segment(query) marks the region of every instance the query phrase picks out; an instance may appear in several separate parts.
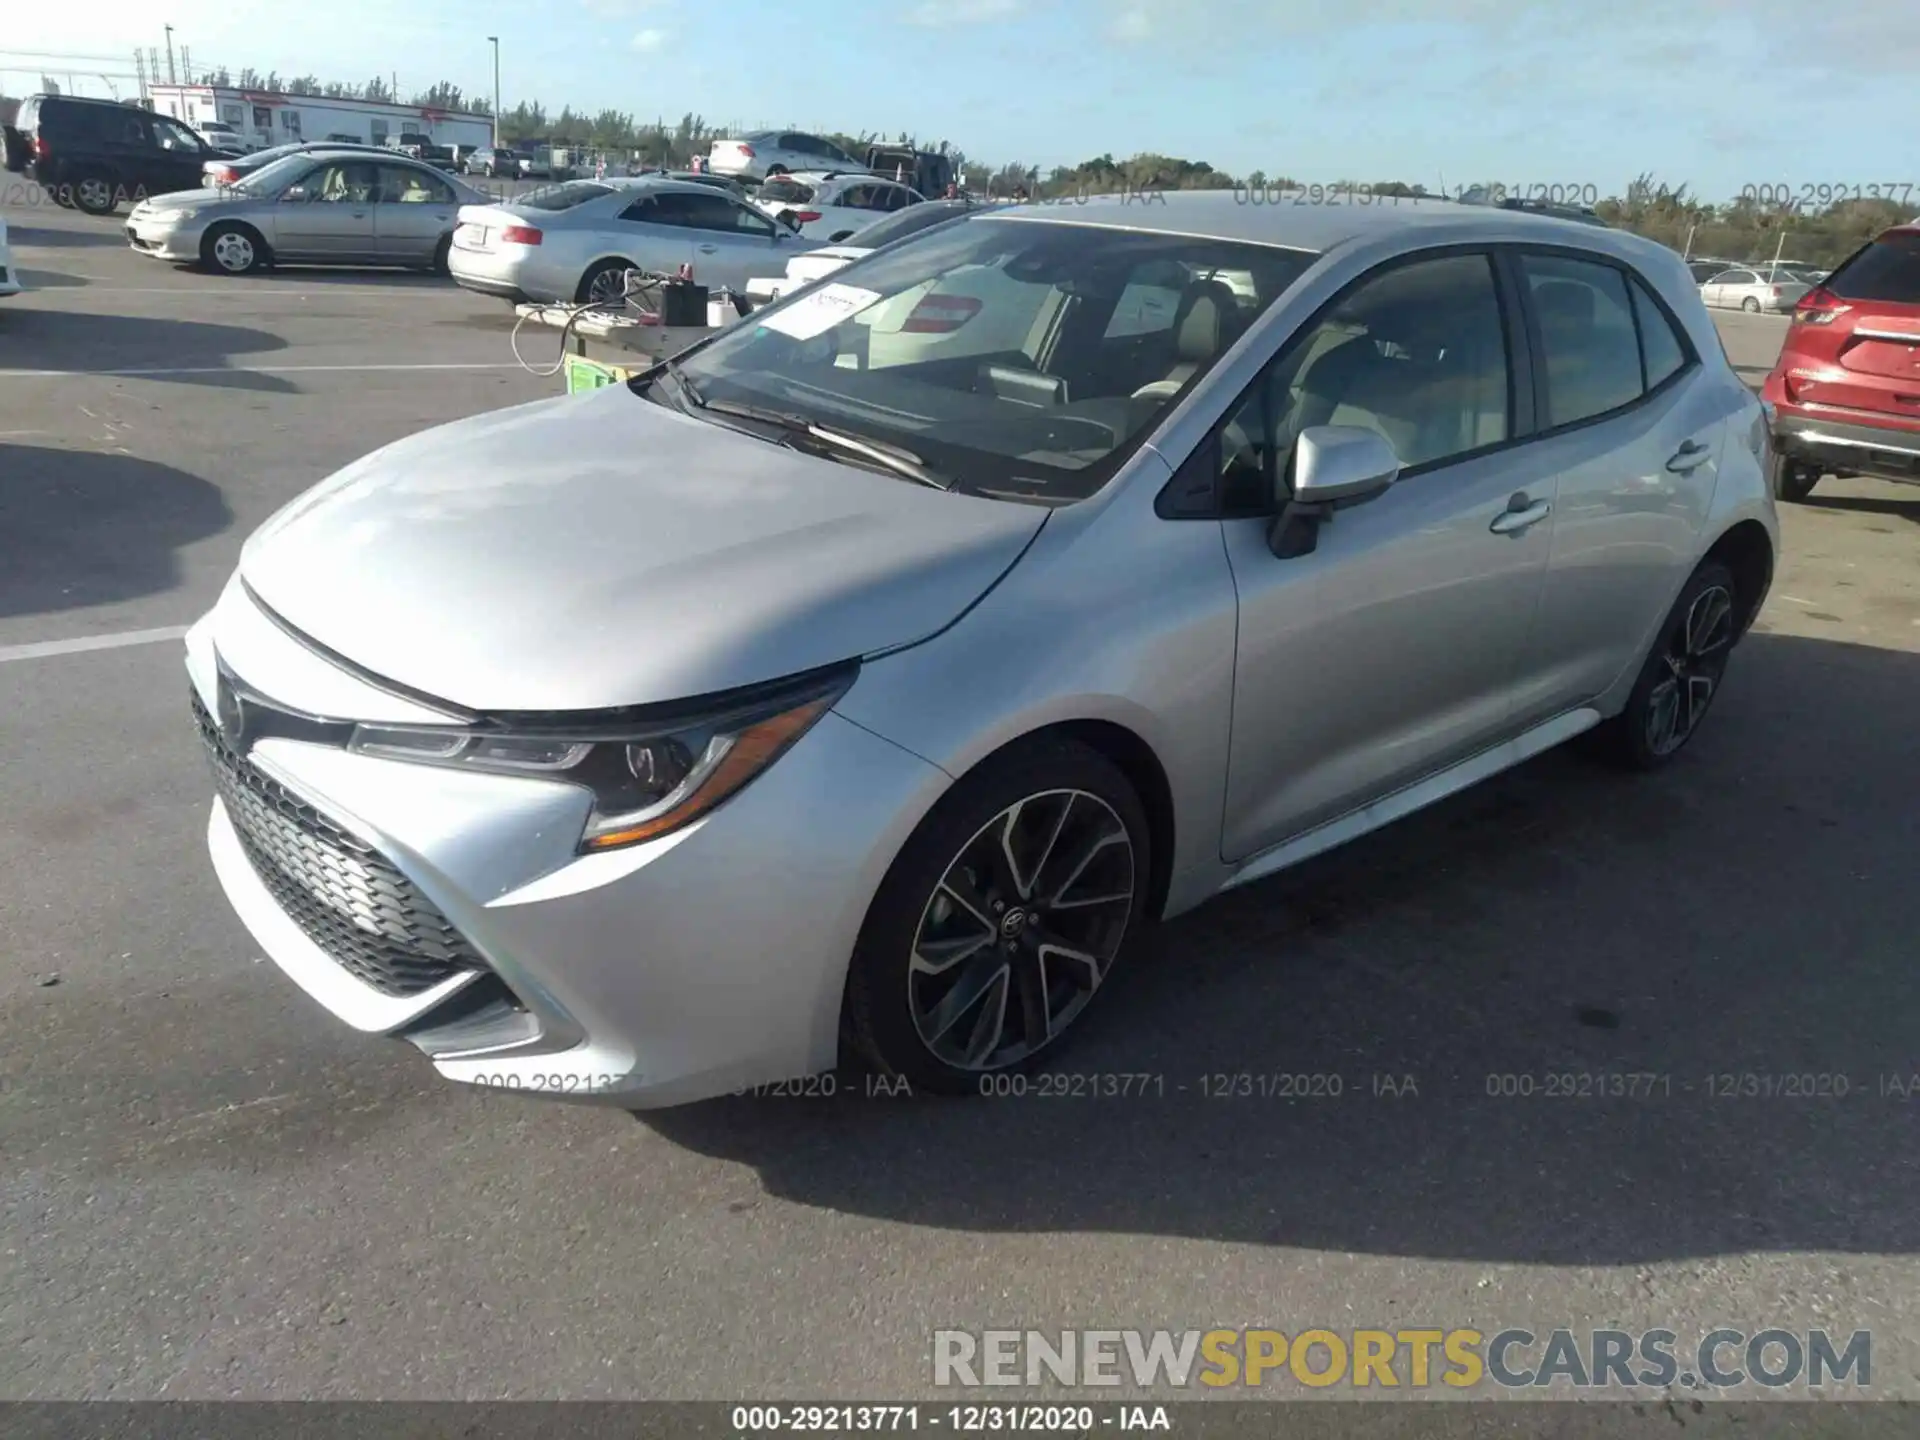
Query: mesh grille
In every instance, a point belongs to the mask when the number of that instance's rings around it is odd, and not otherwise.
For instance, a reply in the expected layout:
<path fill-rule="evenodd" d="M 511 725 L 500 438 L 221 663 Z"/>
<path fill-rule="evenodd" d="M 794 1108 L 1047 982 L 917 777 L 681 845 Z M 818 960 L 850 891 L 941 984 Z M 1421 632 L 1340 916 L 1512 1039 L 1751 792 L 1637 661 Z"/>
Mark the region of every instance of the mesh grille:
<path fill-rule="evenodd" d="M 461 972 L 486 968 L 484 960 L 452 923 L 387 858 L 246 761 L 227 743 L 196 692 L 192 698 L 193 712 L 221 798 L 249 863 L 280 907 L 323 952 L 357 978 L 389 997 L 415 996 Z"/>

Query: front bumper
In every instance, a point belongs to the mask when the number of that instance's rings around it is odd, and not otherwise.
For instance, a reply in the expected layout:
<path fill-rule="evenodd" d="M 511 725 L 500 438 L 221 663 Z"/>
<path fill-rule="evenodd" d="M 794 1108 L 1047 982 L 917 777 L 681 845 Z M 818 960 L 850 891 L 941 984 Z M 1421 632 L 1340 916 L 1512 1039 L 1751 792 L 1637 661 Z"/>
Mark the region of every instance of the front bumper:
<path fill-rule="evenodd" d="M 257 741 L 247 762 L 375 851 L 450 921 L 485 964 L 402 996 L 383 992 L 348 970 L 279 902 L 242 845 L 233 812 L 216 800 L 207 833 L 215 869 L 230 902 L 262 949 L 311 996 L 354 1029 L 409 1038 L 451 1080 L 640 1109 L 691 1101 L 827 1069 L 835 1064 L 846 964 L 871 898 L 900 844 L 948 782 L 936 768 L 832 713 L 754 782 L 703 820 L 651 843 L 599 856 L 574 853 L 589 802 L 585 792 L 564 784 L 376 759 L 326 745 L 276 738 Z M 204 705 L 217 715 L 219 664 L 261 693 L 305 713 L 397 719 L 391 695 L 352 696 L 360 683 L 277 630 L 236 585 L 188 636 L 188 671 Z"/>
<path fill-rule="evenodd" d="M 1820 466 L 1824 472 L 1871 477 L 1902 483 L 1920 484 L 1920 428 L 1901 428 L 1861 423 L 1853 418 L 1841 418 L 1819 410 L 1787 406 L 1776 401 L 1772 440 L 1777 452 L 1796 460 Z"/>
<path fill-rule="evenodd" d="M 164 224 L 137 213 L 129 218 L 124 230 L 130 247 L 138 253 L 174 263 L 193 263 L 200 259 L 200 245 L 203 227 L 192 221 Z"/>

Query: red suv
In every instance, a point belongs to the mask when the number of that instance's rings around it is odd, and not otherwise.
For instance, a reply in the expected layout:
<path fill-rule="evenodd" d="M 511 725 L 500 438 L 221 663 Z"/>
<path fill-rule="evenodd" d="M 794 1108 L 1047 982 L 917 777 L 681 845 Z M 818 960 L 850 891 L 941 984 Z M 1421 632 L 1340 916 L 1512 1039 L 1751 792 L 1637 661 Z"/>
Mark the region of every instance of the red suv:
<path fill-rule="evenodd" d="M 1803 502 L 1823 474 L 1868 476 L 1920 485 L 1920 221 L 1888 230 L 1855 253 L 1796 305 L 1783 349 L 1761 392 L 1774 409 L 1774 491 L 1781 500 Z"/>

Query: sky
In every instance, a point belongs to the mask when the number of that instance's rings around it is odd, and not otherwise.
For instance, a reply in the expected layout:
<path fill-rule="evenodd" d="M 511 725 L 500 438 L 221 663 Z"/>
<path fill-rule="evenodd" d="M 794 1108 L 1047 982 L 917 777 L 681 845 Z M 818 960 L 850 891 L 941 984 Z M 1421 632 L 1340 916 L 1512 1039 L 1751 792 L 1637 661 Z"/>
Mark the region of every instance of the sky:
<path fill-rule="evenodd" d="M 548 0 L 537 6 L 427 0 L 335 0 L 262 6 L 218 0 L 89 0 L 80 6 L 16 5 L 0 32 L 0 89 L 16 95 L 37 87 L 41 52 L 109 57 L 91 68 L 130 74 L 134 47 L 165 46 L 165 23 L 196 64 L 355 80 L 397 71 L 403 93 L 446 79 L 483 96 L 492 89 L 490 34 L 501 36 L 501 99 L 630 111 L 643 120 L 692 112 L 715 124 L 764 125 L 948 139 L 974 161 L 1050 166 L 1150 151 L 1308 182 L 1400 180 L 1450 188 L 1477 183 L 1619 192 L 1643 172 L 1722 201 L 1750 186 L 1907 185 L 1920 208 L 1920 0 L 1290 0 L 727 0 Z M 106 93 L 81 62 L 44 61 L 57 76 L 73 69 L 80 92 Z"/>

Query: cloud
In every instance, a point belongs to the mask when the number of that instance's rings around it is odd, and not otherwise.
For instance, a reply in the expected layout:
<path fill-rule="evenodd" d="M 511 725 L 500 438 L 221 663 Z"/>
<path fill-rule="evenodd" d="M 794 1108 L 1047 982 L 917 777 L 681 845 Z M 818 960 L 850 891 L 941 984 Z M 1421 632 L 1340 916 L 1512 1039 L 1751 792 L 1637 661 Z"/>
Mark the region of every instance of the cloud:
<path fill-rule="evenodd" d="M 911 24 L 929 28 L 943 28 L 961 25 L 986 23 L 1006 18 L 1014 14 L 1019 7 L 1019 0 L 927 0 L 910 15 Z"/>
<path fill-rule="evenodd" d="M 631 48 L 642 53 L 650 53 L 662 49 L 670 35 L 665 29 L 650 28 L 639 31 L 632 37 Z"/>
<path fill-rule="evenodd" d="M 1114 40 L 1124 43 L 1136 43 L 1149 39 L 1153 29 L 1152 19 L 1147 10 L 1140 4 L 1134 4 L 1120 14 L 1110 28 L 1110 35 Z"/>

